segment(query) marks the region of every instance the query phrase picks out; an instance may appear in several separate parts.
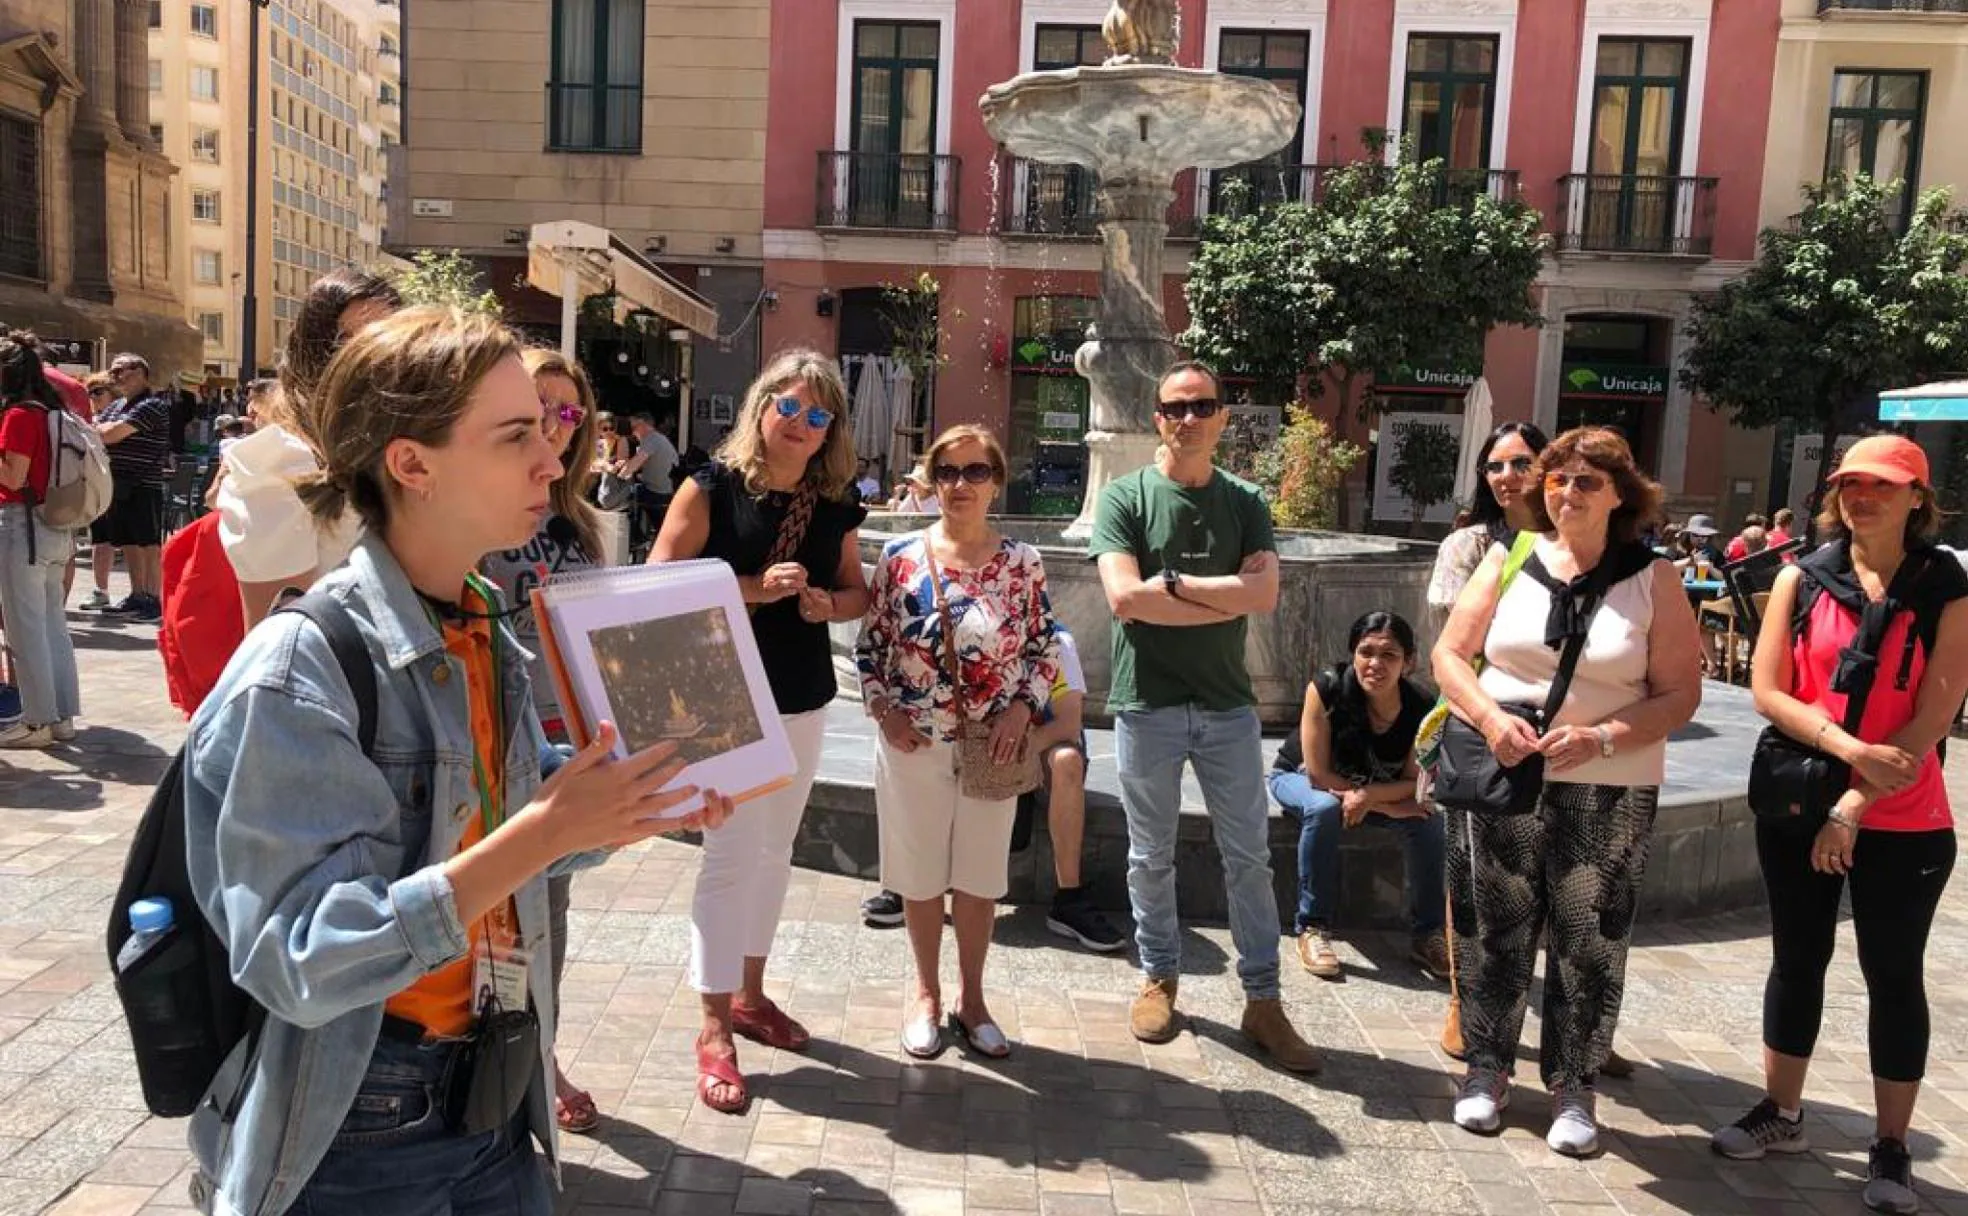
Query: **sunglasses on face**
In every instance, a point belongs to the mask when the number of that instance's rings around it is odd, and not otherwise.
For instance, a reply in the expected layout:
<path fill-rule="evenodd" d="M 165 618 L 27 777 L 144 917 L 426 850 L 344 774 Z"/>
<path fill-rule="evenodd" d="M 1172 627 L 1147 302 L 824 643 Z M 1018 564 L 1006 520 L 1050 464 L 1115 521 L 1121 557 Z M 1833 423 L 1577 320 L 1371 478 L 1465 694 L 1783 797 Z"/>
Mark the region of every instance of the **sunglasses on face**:
<path fill-rule="evenodd" d="M 804 411 L 806 424 L 813 430 L 825 430 L 830 426 L 834 416 L 833 412 L 818 406 L 806 406 L 795 396 L 788 395 L 778 398 L 776 402 L 777 413 L 781 418 L 790 419 L 800 415 Z"/>
<path fill-rule="evenodd" d="M 939 485 L 955 485 L 959 480 L 972 485 L 980 485 L 994 480 L 997 470 L 988 462 L 973 462 L 961 466 L 945 463 L 937 464 L 932 471 L 933 478 Z"/>
<path fill-rule="evenodd" d="M 543 426 L 552 427 L 556 425 L 570 428 L 578 426 L 586 416 L 586 410 L 578 404 L 562 403 L 541 399 Z"/>
<path fill-rule="evenodd" d="M 1158 402 L 1156 409 L 1158 416 L 1171 421 L 1179 421 L 1186 416 L 1201 420 L 1211 418 L 1222 408 L 1217 398 L 1198 398 L 1184 400 Z"/>
<path fill-rule="evenodd" d="M 1544 479 L 1544 486 L 1547 491 L 1561 492 L 1574 487 L 1584 494 L 1594 494 L 1608 486 L 1608 480 L 1605 475 L 1595 472 L 1583 472 L 1575 473 L 1560 470 L 1547 473 Z"/>
<path fill-rule="evenodd" d="M 1484 463 L 1483 470 L 1488 476 L 1499 476 L 1509 472 L 1521 475 L 1529 472 L 1534 464 L 1534 457 L 1517 457 L 1506 460 L 1489 460 Z"/>

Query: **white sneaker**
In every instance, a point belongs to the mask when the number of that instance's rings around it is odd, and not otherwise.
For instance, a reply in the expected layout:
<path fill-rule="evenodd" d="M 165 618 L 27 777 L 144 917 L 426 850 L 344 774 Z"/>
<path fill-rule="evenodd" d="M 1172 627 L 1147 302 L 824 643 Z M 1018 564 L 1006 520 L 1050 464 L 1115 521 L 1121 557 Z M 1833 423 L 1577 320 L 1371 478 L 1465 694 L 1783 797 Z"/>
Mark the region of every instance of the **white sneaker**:
<path fill-rule="evenodd" d="M 105 592 L 99 589 L 91 589 L 78 605 L 79 609 L 89 611 L 98 611 L 109 606 L 111 602 Z"/>
<path fill-rule="evenodd" d="M 54 723 L 51 728 L 51 734 L 54 741 L 64 743 L 73 741 L 77 736 L 77 730 L 73 718 L 65 718 Z"/>
<path fill-rule="evenodd" d="M 0 733 L 0 749 L 44 749 L 52 745 L 54 741 L 53 727 L 49 726 L 31 727 L 24 723 L 20 723 Z"/>
<path fill-rule="evenodd" d="M 1547 1135 L 1547 1144 L 1554 1152 L 1571 1157 L 1586 1157 L 1598 1150 L 1594 1092 L 1588 1088 L 1560 1088 L 1552 1094 L 1553 1120 Z"/>
<path fill-rule="evenodd" d="M 1500 1125 L 1500 1115 L 1509 1105 L 1509 1079 L 1501 1071 L 1472 1067 L 1463 1079 L 1453 1111 L 1454 1122 L 1465 1130 L 1482 1133 L 1494 1133 Z"/>

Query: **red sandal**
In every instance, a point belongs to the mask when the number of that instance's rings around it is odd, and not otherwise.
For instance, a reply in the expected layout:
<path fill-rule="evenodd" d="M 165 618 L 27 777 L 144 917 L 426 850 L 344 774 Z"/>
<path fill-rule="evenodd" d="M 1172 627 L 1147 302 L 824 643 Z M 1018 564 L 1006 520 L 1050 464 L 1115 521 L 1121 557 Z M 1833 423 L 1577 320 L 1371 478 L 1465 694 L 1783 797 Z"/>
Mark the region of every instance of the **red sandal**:
<path fill-rule="evenodd" d="M 803 1052 L 810 1044 L 810 1036 L 806 1029 L 788 1015 L 767 996 L 760 1006 L 747 1006 L 733 999 L 730 1016 L 731 1026 L 734 1033 L 779 1050 L 794 1052 Z"/>
<path fill-rule="evenodd" d="M 721 1055 L 712 1050 L 707 1040 L 700 1036 L 696 1047 L 698 1070 L 698 1096 L 707 1107 L 721 1113 L 741 1114 L 749 1103 L 749 1095 L 743 1075 L 738 1068 L 735 1054 Z M 712 1099 L 711 1090 L 715 1084 L 729 1085 L 738 1092 L 735 1098 L 722 1102 Z"/>

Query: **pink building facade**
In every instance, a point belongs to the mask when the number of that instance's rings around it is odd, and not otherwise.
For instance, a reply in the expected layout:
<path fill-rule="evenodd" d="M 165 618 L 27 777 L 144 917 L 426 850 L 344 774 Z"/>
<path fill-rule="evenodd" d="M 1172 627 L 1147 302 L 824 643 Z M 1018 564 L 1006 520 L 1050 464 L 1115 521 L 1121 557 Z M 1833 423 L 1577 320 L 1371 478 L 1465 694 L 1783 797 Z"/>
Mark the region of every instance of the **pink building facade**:
<path fill-rule="evenodd" d="M 1538 288 L 1545 327 L 1491 333 L 1482 369 L 1420 369 L 1406 384 L 1383 386 L 1382 429 L 1396 416 L 1447 426 L 1474 371 L 1485 376 L 1497 419 L 1534 419 L 1551 431 L 1590 420 L 1622 427 L 1679 510 L 1741 511 L 1761 507 L 1770 475 L 1768 437 L 1747 441 L 1677 385 L 1689 300 L 1735 275 L 1754 254 L 1781 0 L 1283 0 L 1182 0 L 1179 63 L 1262 76 L 1302 100 L 1306 119 L 1297 139 L 1267 165 L 1178 181 L 1165 297 L 1172 331 L 1185 324 L 1181 289 L 1195 217 L 1213 207 L 1221 178 L 1246 172 L 1261 192 L 1296 196 L 1316 181 L 1316 167 L 1360 157 L 1363 128 L 1395 131 L 1448 164 L 1472 188 L 1516 191 L 1544 213 L 1553 248 Z M 1013 510 L 1071 513 L 1075 411 L 1084 419 L 1084 391 L 1061 364 L 1089 314 L 1099 278 L 1090 184 L 1074 169 L 1022 164 L 1002 155 L 984 129 L 974 104 L 986 87 L 1024 71 L 1098 61 L 1105 0 L 809 0 L 774 7 L 766 160 L 764 353 L 800 342 L 852 359 L 857 377 L 893 351 L 880 289 L 928 273 L 938 282 L 943 364 L 936 378 L 933 427 L 981 421 L 1003 436 L 1014 462 Z M 1395 522 L 1365 468 L 1350 489 L 1349 523 Z M 1357 441 L 1378 438 L 1329 392 L 1322 404 Z"/>

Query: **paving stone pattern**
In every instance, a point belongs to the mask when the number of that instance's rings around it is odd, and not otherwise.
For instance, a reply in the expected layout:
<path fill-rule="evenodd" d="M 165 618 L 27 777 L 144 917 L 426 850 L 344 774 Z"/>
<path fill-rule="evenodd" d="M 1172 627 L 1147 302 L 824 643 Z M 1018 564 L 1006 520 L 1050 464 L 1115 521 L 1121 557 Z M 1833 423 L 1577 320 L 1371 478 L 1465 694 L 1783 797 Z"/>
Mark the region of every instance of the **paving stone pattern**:
<path fill-rule="evenodd" d="M 1324 984 L 1287 965 L 1286 999 L 1300 1027 L 1330 1054 L 1324 1074 L 1309 1081 L 1273 1072 L 1248 1053 L 1235 1028 L 1240 1008 L 1226 931 L 1208 927 L 1187 934 L 1182 999 L 1191 1030 L 1163 1048 L 1138 1045 L 1124 1028 L 1134 978 L 1127 959 L 1094 957 L 1059 944 L 1034 909 L 1005 909 L 987 973 L 996 1016 L 1018 1046 L 1010 1062 L 984 1065 L 952 1051 L 932 1064 L 904 1063 L 895 1040 L 908 966 L 902 933 L 863 928 L 855 913 L 866 883 L 798 871 L 771 969 L 774 993 L 816 1036 L 805 1057 L 744 1045 L 741 1060 L 757 1098 L 744 1117 L 719 1116 L 692 1103 L 695 998 L 684 982 L 694 850 L 663 841 L 633 848 L 575 884 L 563 1057 L 605 1112 L 599 1136 L 565 1139 L 564 1212 L 654 1211 L 665 1216 L 1044 1213 L 1073 1216 L 1348 1212 L 1854 1213 L 1870 1122 L 1862 986 L 1847 932 L 1829 981 L 1827 1022 L 1807 1101 L 1811 1155 L 1757 1164 L 1723 1163 L 1707 1151 L 1706 1134 L 1757 1097 L 1758 1016 L 1768 943 L 1759 914 L 1643 927 L 1632 961 L 1619 1048 L 1644 1063 L 1634 1079 L 1602 1084 L 1605 1153 L 1584 1163 L 1554 1157 L 1541 1143 L 1547 1106 L 1527 1065 L 1501 1136 L 1478 1139 L 1447 1124 L 1455 1074 L 1434 1047 L 1443 994 L 1407 966 L 1399 934 L 1346 942 L 1347 981 Z M 0 1212 L 106 1216 L 185 1210 L 188 1157 L 181 1123 L 146 1117 L 99 942 L 131 825 L 184 728 L 163 694 L 151 628 L 103 625 L 76 613 L 88 727 L 72 747 L 0 760 Z M 1913 1149 L 1926 1210 L 1968 1215 L 1968 935 L 1968 899 L 1958 881 L 1944 904 L 1928 961 L 1936 1046 Z M 1950 776 L 1957 804 L 1968 805 L 1961 761 Z"/>

